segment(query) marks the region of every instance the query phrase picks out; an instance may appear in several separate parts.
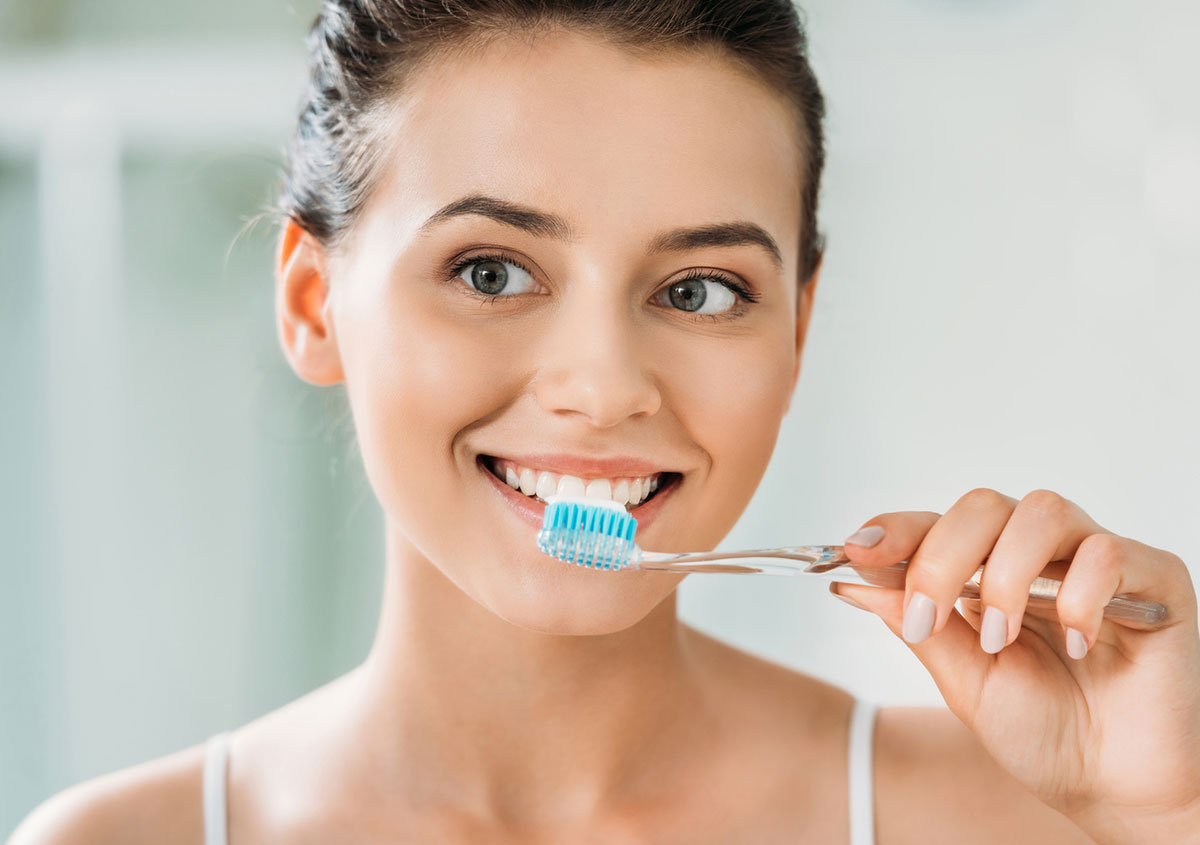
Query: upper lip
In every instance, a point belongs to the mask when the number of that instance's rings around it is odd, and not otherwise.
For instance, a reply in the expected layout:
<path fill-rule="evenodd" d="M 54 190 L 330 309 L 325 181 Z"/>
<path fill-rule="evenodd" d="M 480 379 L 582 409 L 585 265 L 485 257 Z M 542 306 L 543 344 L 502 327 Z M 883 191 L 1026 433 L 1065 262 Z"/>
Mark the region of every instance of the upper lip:
<path fill-rule="evenodd" d="M 669 471 L 656 462 L 631 456 L 616 456 L 604 457 L 575 455 L 562 453 L 544 453 L 523 455 L 490 453 L 494 457 L 511 461 L 523 467 L 586 478 L 603 478 L 652 476 L 657 473 Z"/>

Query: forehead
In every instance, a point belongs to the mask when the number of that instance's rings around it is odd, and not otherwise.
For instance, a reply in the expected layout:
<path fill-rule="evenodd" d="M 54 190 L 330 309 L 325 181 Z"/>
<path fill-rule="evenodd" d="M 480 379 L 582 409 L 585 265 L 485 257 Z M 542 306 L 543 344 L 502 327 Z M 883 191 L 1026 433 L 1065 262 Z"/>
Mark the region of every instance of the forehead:
<path fill-rule="evenodd" d="M 651 60 L 584 33 L 559 30 L 525 38 L 499 37 L 438 54 L 409 79 L 383 125 L 384 161 L 371 205 L 389 205 L 416 229 L 433 210 L 462 195 L 485 193 L 536 206 L 566 217 L 583 236 L 614 237 L 675 225 L 750 219 L 767 229 L 784 250 L 785 268 L 794 275 L 800 214 L 800 147 L 794 115 L 784 98 L 714 51 L 666 50 Z"/>

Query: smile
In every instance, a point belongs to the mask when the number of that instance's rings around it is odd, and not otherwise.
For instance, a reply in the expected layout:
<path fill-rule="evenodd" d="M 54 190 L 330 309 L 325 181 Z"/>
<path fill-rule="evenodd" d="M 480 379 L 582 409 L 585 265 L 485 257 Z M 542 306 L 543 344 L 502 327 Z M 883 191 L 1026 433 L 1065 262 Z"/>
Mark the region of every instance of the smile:
<path fill-rule="evenodd" d="M 566 495 L 605 499 L 618 503 L 631 511 L 655 497 L 658 491 L 681 476 L 675 472 L 658 472 L 648 475 L 586 478 L 530 466 L 523 466 L 511 460 L 480 454 L 480 462 L 493 475 L 512 489 L 541 503 L 553 495 Z"/>

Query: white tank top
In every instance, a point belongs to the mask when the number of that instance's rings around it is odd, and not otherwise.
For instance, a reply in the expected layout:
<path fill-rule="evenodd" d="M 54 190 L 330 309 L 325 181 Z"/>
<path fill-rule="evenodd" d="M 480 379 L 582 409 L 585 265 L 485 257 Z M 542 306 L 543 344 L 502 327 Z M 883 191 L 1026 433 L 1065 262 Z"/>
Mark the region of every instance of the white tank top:
<path fill-rule="evenodd" d="M 876 704 L 857 698 L 851 714 L 848 745 L 850 845 L 874 845 L 875 838 L 874 825 L 872 754 Z M 212 736 L 207 742 L 203 778 L 203 797 L 205 845 L 228 845 L 227 828 L 226 776 L 230 732 L 223 732 Z"/>

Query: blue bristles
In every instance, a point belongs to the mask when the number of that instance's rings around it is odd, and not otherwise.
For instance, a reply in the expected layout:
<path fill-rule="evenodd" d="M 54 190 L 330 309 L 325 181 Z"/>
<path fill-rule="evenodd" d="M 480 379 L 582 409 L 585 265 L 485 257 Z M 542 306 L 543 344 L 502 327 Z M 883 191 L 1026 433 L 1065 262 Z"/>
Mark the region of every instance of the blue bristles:
<path fill-rule="evenodd" d="M 542 528 L 537 537 L 538 546 L 543 553 L 567 562 L 594 569 L 613 570 L 624 568 L 635 561 L 640 552 L 634 541 L 637 522 L 621 505 L 603 500 L 578 497 L 550 497 L 547 502 Z"/>

